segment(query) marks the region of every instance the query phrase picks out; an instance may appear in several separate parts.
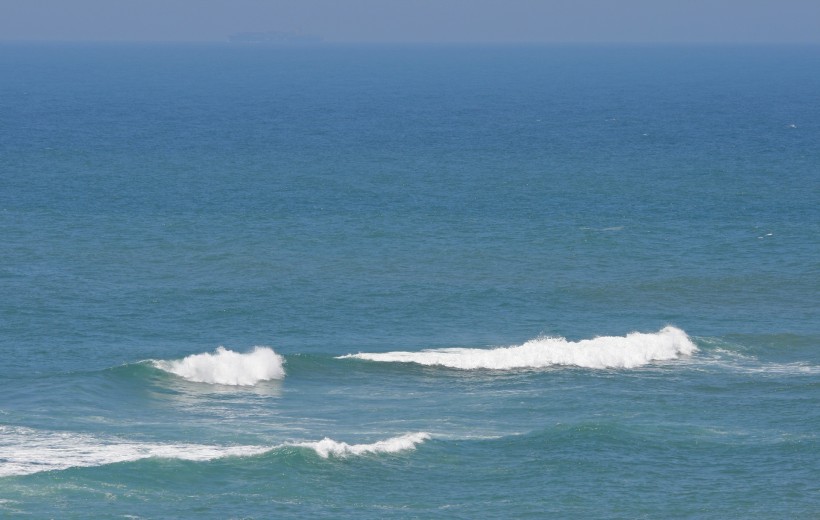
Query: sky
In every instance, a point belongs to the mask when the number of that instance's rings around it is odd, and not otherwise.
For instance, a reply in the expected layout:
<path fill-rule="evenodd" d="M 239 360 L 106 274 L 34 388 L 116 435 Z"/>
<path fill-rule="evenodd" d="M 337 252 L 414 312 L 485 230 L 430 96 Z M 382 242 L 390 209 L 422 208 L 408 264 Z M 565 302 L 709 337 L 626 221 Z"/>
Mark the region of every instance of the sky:
<path fill-rule="evenodd" d="M 820 0 L 0 0 L 0 41 L 225 41 L 232 33 L 272 31 L 317 36 L 327 42 L 360 43 L 820 43 Z"/>

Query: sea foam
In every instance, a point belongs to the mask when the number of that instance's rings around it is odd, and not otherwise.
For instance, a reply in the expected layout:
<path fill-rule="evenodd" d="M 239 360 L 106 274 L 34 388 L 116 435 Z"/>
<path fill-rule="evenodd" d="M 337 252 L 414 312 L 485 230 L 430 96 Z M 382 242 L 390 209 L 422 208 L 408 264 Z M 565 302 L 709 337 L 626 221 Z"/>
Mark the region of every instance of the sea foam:
<path fill-rule="evenodd" d="M 269 347 L 258 346 L 248 353 L 238 353 L 219 346 L 213 354 L 207 353 L 191 355 L 179 360 L 158 360 L 152 361 L 153 366 L 184 378 L 190 381 L 224 385 L 247 386 L 254 385 L 261 381 L 277 379 L 283 379 L 285 375 L 283 357 L 277 354 Z"/>
<path fill-rule="evenodd" d="M 351 445 L 328 438 L 314 442 L 297 442 L 268 446 L 251 445 L 225 446 L 185 443 L 157 443 L 133 442 L 115 438 L 102 438 L 83 433 L 46 431 L 22 427 L 0 426 L 0 477 L 27 475 L 47 471 L 55 471 L 78 467 L 93 467 L 117 463 L 132 462 L 144 459 L 157 458 L 197 461 L 206 461 L 228 457 L 246 457 L 259 455 L 290 447 L 313 449 L 322 458 L 336 457 L 340 458 L 370 454 L 393 453 L 415 449 L 416 445 L 430 438 L 429 434 L 422 432 L 407 434 L 368 444 Z"/>
<path fill-rule="evenodd" d="M 267 452 L 271 448 L 259 446 L 218 446 L 186 443 L 174 444 L 131 442 L 114 439 L 98 438 L 84 433 L 45 431 L 19 427 L 0 426 L 0 453 L 4 453 L 0 459 L 0 477 L 31 474 L 46 471 L 63 470 L 74 467 L 91 467 L 124 462 L 130 462 L 148 458 L 164 458 L 197 461 L 204 461 L 233 456 L 250 456 Z"/>
<path fill-rule="evenodd" d="M 415 449 L 415 446 L 431 438 L 430 434 L 423 432 L 418 432 L 395 437 L 369 444 L 358 444 L 352 445 L 327 438 L 317 442 L 294 443 L 292 446 L 312 448 L 321 458 L 327 458 L 331 456 L 343 458 L 352 455 L 356 456 L 358 455 L 384 453 L 393 453 Z"/>
<path fill-rule="evenodd" d="M 383 362 L 406 362 L 468 370 L 473 369 L 488 369 L 503 370 L 529 368 L 543 368 L 553 366 L 572 366 L 595 369 L 618 368 L 634 368 L 656 361 L 670 360 L 695 353 L 697 348 L 684 331 L 668 325 L 657 333 L 631 333 L 625 336 L 603 336 L 575 342 L 559 337 L 542 337 L 531 340 L 521 345 L 489 349 L 467 348 L 456 348 L 425 350 L 417 352 L 358 353 L 341 357 Z"/>

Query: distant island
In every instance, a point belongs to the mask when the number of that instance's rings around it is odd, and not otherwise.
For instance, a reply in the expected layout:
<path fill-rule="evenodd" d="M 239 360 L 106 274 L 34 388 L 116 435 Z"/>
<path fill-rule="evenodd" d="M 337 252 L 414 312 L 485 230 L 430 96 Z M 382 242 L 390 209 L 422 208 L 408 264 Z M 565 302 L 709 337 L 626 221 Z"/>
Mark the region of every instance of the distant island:
<path fill-rule="evenodd" d="M 255 44 L 278 44 L 283 45 L 300 44 L 315 44 L 323 41 L 321 37 L 306 34 L 271 31 L 269 32 L 247 32 L 235 33 L 228 36 L 228 41 L 232 43 Z"/>

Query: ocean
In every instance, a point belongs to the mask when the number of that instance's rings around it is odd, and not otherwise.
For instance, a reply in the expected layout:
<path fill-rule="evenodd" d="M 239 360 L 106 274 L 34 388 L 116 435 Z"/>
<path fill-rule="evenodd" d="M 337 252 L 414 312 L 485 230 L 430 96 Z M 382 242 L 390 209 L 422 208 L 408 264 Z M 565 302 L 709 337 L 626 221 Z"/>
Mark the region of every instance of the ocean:
<path fill-rule="evenodd" d="M 222 44 L 1 44 L 0 49 L 0 516 L 11 518 L 818 518 L 820 509 L 820 46 L 289 46 Z"/>

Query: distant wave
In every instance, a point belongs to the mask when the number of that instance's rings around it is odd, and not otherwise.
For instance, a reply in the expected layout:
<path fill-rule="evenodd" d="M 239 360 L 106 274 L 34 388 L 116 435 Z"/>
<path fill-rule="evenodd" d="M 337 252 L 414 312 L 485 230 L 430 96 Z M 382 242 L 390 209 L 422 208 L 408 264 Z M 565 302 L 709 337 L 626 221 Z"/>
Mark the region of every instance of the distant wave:
<path fill-rule="evenodd" d="M 313 451 L 321 458 L 357 456 L 371 454 L 394 453 L 416 449 L 416 445 L 430 439 L 430 435 L 423 432 L 406 434 L 369 444 L 351 445 L 328 438 L 314 442 L 285 443 L 274 446 L 223 446 L 185 443 L 158 443 L 130 442 L 117 439 L 98 438 L 88 434 L 37 430 L 29 428 L 0 425 L 0 477 L 19 476 L 48 471 L 55 471 L 78 467 L 93 467 L 153 458 L 173 459 L 191 461 L 206 461 L 229 457 L 246 457 L 260 455 L 287 448 L 305 448 Z"/>
<path fill-rule="evenodd" d="M 284 358 L 276 353 L 269 347 L 257 346 L 251 352 L 242 354 L 220 347 L 212 354 L 206 353 L 191 355 L 179 360 L 154 360 L 150 362 L 157 368 L 195 382 L 225 385 L 244 386 L 254 385 L 262 381 L 285 378 L 284 363 Z"/>
<path fill-rule="evenodd" d="M 357 353 L 340 357 L 383 362 L 401 362 L 440 366 L 465 370 L 478 369 L 505 370 L 527 368 L 543 368 L 553 366 L 572 366 L 597 369 L 616 368 L 635 368 L 656 361 L 670 360 L 693 354 L 698 349 L 683 330 L 668 326 L 656 333 L 631 333 L 625 336 L 603 336 L 575 342 L 558 337 L 543 337 L 531 340 L 521 345 L 489 349 L 467 348 L 456 348 L 425 350 L 417 352 Z"/>

